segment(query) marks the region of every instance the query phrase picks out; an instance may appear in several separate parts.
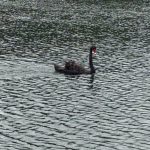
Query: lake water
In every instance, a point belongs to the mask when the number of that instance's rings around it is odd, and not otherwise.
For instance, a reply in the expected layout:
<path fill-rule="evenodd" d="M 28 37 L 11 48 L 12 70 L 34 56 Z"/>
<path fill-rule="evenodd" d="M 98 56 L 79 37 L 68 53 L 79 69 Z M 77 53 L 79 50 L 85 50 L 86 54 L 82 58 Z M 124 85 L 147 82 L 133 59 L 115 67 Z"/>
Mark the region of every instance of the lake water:
<path fill-rule="evenodd" d="M 46 0 L 42 2 L 37 0 L 26 1 L 20 0 L 1 0 L 0 3 L 0 123 L 0 149 L 5 150 L 82 150 L 150 150 L 150 44 L 150 3 L 148 0 L 140 1 L 120 1 L 76 0 Z M 54 63 L 62 63 L 67 59 L 74 59 L 88 66 L 88 59 L 89 49 L 91 45 L 96 45 L 97 49 L 97 54 L 94 60 L 94 64 L 97 69 L 96 75 L 88 75 L 72 76 L 56 73 L 53 66 Z"/>

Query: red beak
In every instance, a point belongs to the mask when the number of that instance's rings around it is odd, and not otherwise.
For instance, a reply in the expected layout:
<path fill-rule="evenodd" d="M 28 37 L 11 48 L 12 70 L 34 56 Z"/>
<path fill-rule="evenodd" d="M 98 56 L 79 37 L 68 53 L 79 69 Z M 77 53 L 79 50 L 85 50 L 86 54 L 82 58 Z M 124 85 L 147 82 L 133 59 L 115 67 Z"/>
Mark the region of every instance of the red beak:
<path fill-rule="evenodd" d="M 96 55 L 96 49 L 95 47 L 92 51 L 93 54 Z"/>

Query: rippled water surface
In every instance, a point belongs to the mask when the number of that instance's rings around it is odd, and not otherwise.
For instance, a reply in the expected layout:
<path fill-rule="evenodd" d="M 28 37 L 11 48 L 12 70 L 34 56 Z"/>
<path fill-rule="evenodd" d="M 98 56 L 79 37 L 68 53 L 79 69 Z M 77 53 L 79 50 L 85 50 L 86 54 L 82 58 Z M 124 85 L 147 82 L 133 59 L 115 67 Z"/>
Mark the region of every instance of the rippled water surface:
<path fill-rule="evenodd" d="M 50 150 L 61 150 L 65 149 L 72 150 L 150 150 L 150 48 L 149 44 L 150 38 L 150 5 L 149 1 L 115 1 L 65 0 L 26 1 L 20 0 L 1 0 L 0 3 L 0 123 L 0 149 L 5 150 Z M 74 59 L 88 66 L 88 50 L 91 45 L 97 45 L 97 55 L 94 59 L 94 64 L 97 69 L 96 75 L 69 76 L 56 73 L 53 67 L 53 63 L 62 63 L 68 58 Z"/>

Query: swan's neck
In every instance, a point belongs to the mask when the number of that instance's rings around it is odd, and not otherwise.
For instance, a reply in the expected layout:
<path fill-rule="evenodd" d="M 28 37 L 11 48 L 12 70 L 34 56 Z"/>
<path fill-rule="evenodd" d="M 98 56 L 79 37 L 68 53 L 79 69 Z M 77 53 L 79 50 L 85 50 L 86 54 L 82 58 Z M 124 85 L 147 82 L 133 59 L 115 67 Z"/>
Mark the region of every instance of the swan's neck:
<path fill-rule="evenodd" d="M 89 66 L 91 70 L 91 73 L 95 73 L 95 69 L 93 65 L 93 62 L 92 51 L 90 51 L 89 58 Z"/>

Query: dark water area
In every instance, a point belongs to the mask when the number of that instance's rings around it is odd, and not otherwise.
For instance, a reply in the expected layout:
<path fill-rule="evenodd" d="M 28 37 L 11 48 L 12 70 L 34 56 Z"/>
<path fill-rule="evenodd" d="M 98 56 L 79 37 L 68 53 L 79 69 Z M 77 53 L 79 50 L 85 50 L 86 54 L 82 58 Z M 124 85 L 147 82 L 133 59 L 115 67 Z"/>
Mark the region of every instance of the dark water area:
<path fill-rule="evenodd" d="M 150 1 L 128 1 L 110 0 L 106 1 L 90 0 L 47 0 L 43 1 L 33 0 L 29 1 L 17 0 L 1 0 L 0 3 L 0 123 L 0 149 L 5 150 L 50 150 L 48 149 L 57 150 L 123 150 L 150 150 L 150 64 Z M 67 59 L 74 59 L 82 63 L 88 68 L 88 61 L 89 47 L 96 44 L 97 50 L 97 54 L 93 61 L 97 71 L 94 76 L 89 75 L 71 76 L 56 73 L 53 66 L 54 63 L 62 63 Z"/>

